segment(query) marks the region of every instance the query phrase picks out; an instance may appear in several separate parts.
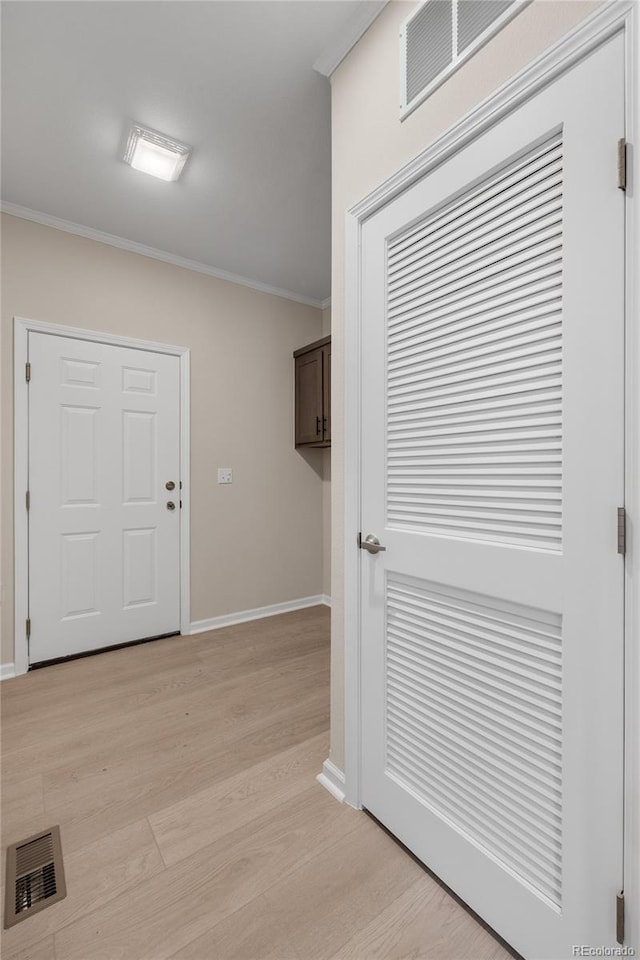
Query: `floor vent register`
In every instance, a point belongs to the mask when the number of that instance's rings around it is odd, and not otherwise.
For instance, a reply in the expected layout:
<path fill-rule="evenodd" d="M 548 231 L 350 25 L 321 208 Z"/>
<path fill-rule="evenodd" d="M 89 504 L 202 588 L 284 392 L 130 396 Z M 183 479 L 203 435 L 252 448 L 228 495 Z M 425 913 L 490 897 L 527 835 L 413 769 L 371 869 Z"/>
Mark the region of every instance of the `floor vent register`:
<path fill-rule="evenodd" d="M 8 928 L 49 906 L 65 898 L 66 890 L 59 826 L 55 826 L 8 847 L 6 865 L 6 897 L 4 927 Z"/>

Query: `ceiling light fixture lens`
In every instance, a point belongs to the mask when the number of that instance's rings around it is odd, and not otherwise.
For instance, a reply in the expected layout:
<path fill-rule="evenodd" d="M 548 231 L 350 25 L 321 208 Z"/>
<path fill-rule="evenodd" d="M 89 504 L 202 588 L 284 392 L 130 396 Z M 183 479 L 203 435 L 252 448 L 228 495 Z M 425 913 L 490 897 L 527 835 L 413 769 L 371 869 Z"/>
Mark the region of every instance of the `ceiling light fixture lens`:
<path fill-rule="evenodd" d="M 136 169 L 166 181 L 173 181 L 177 180 L 191 152 L 191 147 L 159 132 L 133 122 L 130 126 L 123 160 Z"/>

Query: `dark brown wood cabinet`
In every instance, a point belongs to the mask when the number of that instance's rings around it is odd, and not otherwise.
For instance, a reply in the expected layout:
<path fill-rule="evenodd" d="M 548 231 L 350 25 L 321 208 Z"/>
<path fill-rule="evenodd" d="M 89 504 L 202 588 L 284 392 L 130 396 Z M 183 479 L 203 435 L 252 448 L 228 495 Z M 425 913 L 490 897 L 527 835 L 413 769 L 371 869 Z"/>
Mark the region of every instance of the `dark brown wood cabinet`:
<path fill-rule="evenodd" d="M 331 337 L 327 337 L 294 351 L 295 375 L 295 446 L 327 447 L 331 445 Z"/>

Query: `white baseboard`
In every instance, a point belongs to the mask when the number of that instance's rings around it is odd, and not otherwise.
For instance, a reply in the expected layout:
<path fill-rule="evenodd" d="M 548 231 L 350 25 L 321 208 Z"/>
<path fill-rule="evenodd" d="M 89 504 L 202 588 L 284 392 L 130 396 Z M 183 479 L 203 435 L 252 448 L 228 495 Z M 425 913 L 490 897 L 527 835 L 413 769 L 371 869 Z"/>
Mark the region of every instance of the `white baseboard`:
<path fill-rule="evenodd" d="M 0 664 L 0 681 L 7 679 L 13 678 L 16 676 L 15 667 L 15 663 L 7 663 L 3 664 Z"/>
<path fill-rule="evenodd" d="M 323 604 L 329 607 L 331 607 L 332 603 L 332 599 L 330 595 L 325 594 L 321 596 L 320 601 Z"/>
<path fill-rule="evenodd" d="M 330 599 L 323 595 L 317 595 L 242 611 L 235 613 L 212 618 L 191 623 L 190 634 L 195 634 L 228 626 L 319 605 L 330 605 Z"/>
<path fill-rule="evenodd" d="M 315 777 L 319 783 L 340 802 L 344 802 L 345 798 L 345 780 L 344 773 L 334 765 L 330 759 L 324 761 L 322 772 Z"/>

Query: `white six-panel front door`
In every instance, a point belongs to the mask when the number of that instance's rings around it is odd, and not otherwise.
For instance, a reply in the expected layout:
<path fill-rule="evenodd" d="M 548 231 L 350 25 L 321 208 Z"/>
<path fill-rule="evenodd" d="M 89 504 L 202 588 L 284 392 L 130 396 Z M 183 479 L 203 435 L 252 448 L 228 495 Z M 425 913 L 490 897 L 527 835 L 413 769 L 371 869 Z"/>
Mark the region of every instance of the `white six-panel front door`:
<path fill-rule="evenodd" d="M 28 347 L 31 370 L 29 389 L 29 611 L 31 622 L 29 661 L 36 663 L 117 644 L 178 631 L 180 619 L 179 359 L 173 356 L 30 331 Z"/>
<path fill-rule="evenodd" d="M 623 558 L 617 554 L 616 510 L 623 502 L 624 195 L 616 188 L 616 145 L 624 133 L 624 40 L 617 36 L 365 222 L 362 239 L 363 302 L 362 533 L 378 535 L 387 552 L 362 556 L 362 802 L 528 960 L 569 958 L 575 945 L 615 946 L 615 897 L 622 884 L 623 695 Z"/>

